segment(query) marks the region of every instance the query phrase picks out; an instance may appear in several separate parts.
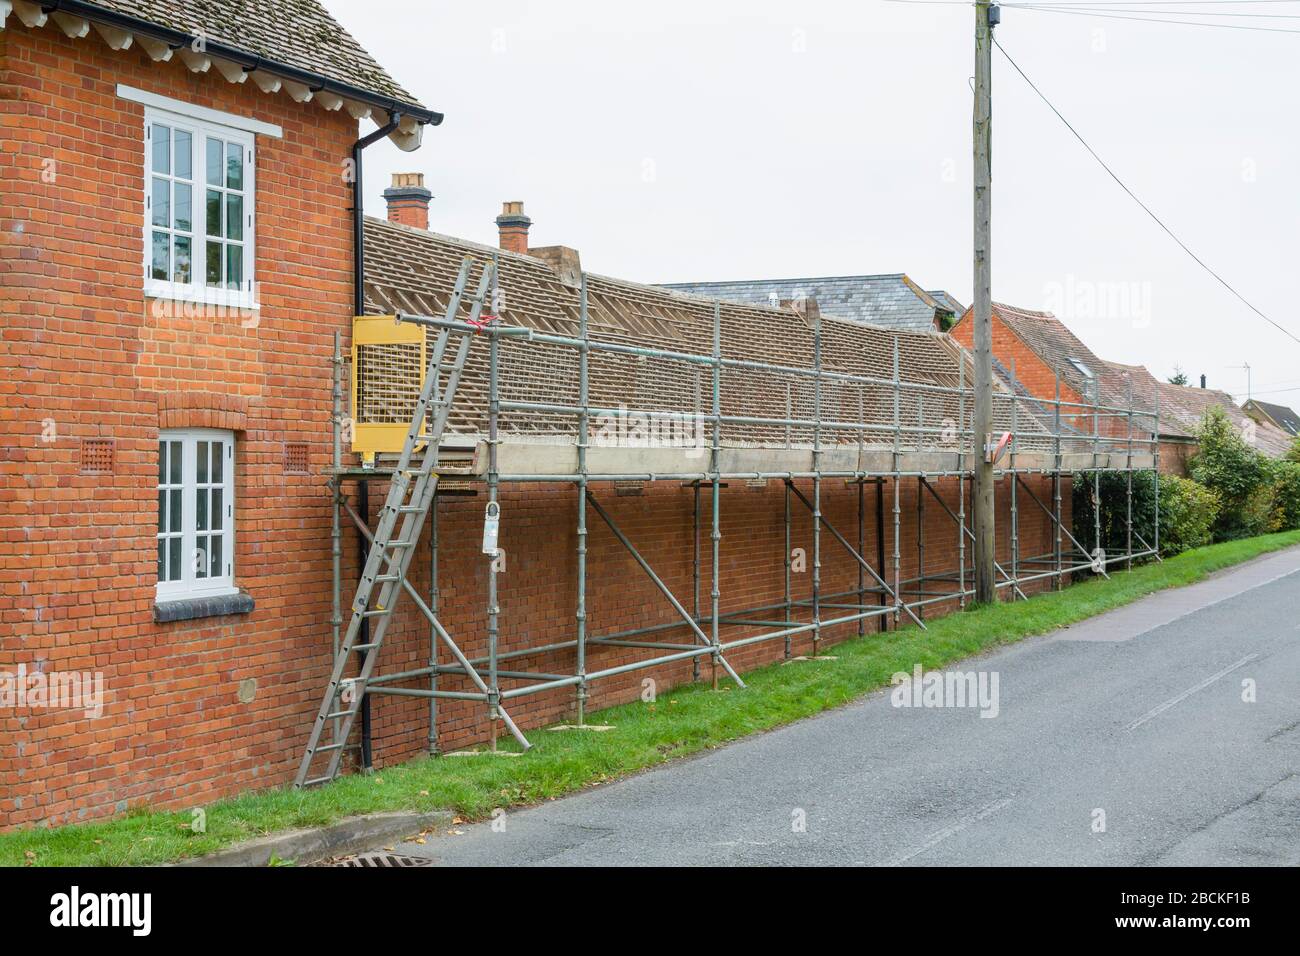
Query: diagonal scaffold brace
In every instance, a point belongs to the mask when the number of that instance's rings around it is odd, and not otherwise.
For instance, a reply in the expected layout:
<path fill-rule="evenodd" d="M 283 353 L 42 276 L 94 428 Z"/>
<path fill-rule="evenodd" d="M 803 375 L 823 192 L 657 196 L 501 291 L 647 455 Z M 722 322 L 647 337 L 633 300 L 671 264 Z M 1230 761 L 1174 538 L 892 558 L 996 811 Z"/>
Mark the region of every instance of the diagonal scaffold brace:
<path fill-rule="evenodd" d="M 592 493 L 588 489 L 586 500 L 619 541 L 628 551 L 656 587 L 666 598 L 685 624 L 689 626 L 698 642 L 703 646 L 712 648 L 712 659 L 722 667 L 737 685 L 742 688 L 746 686 L 744 682 L 721 653 L 718 642 L 710 638 L 662 580 L 613 520 Z"/>
<path fill-rule="evenodd" d="M 899 597 L 895 591 L 885 580 L 836 528 L 824 516 L 820 518 L 822 527 L 829 531 L 850 555 L 857 561 L 859 566 L 867 571 L 884 591 L 886 595 L 893 599 L 895 612 L 902 609 L 923 631 L 927 627 L 917 614 L 904 602 Z M 791 480 L 786 479 L 786 485 L 799 500 L 813 513 L 814 506 L 794 484 Z"/>

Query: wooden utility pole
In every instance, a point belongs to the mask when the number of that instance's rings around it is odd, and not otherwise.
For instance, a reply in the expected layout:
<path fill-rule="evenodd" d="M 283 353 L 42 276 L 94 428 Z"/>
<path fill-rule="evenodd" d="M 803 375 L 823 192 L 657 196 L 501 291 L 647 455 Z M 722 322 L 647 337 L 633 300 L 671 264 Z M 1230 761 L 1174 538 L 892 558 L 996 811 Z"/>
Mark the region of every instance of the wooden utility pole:
<path fill-rule="evenodd" d="M 992 31 L 998 8 L 987 0 L 977 0 L 975 5 L 976 25 L 974 106 L 973 112 L 974 194 L 974 319 L 973 339 L 975 364 L 973 438 L 974 482 L 973 501 L 975 542 L 973 554 L 976 602 L 996 602 L 995 574 L 995 522 L 993 465 L 989 458 L 992 428 L 991 285 L 991 65 Z"/>

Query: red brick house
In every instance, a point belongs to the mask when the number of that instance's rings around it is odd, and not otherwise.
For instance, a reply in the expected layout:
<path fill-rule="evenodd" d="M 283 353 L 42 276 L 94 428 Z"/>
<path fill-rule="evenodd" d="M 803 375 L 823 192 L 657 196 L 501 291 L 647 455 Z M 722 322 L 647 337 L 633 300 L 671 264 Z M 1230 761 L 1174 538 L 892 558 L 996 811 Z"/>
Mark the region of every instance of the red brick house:
<path fill-rule="evenodd" d="M 576 251 L 529 245 L 522 204 L 499 217 L 500 250 L 427 231 L 427 194 L 417 176 L 396 181 L 388 196 L 392 221 L 354 217 L 363 118 L 407 150 L 441 117 L 408 94 L 312 0 L 110 0 L 0 1 L 0 309 L 0 828 L 71 823 L 145 804 L 177 809 L 292 779 L 331 669 L 333 548 L 350 596 L 360 541 L 350 525 L 334 531 L 336 513 L 327 478 L 385 489 L 381 474 L 363 469 L 349 446 L 337 471 L 330 442 L 336 335 L 347 353 L 356 314 L 437 314 L 447 306 L 459 261 L 500 264 L 501 322 L 553 335 L 576 334 L 581 273 Z M 778 424 L 787 406 L 809 412 L 812 393 L 765 374 L 727 374 L 725 413 L 744 420 L 724 443 L 729 461 L 781 461 L 778 468 L 734 464 L 721 494 L 719 560 L 691 547 L 700 489 L 654 475 L 600 484 L 607 510 L 675 594 L 687 595 L 716 565 L 729 629 L 746 610 L 776 605 L 808 622 L 818 586 L 886 626 L 886 589 L 920 614 L 955 609 L 963 577 L 956 517 L 962 506 L 959 384 L 970 382 L 968 357 L 937 333 L 892 331 L 826 319 L 823 345 L 834 417 L 819 510 L 891 584 L 877 589 L 827 536 L 822 577 L 791 571 L 790 544 L 810 548 L 815 522 L 800 507 L 784 522 L 785 476 L 809 493 L 810 439 Z M 615 536 L 598 524 L 580 538 L 572 486 L 527 480 L 503 487 L 503 540 L 511 558 L 499 598 L 502 653 L 534 654 L 532 666 L 565 674 L 578 601 L 573 571 L 580 542 L 591 552 L 585 615 L 605 636 L 592 665 L 616 668 L 642 651 L 607 635 L 680 623 Z M 714 314 L 722 327 L 722 354 L 809 368 L 819 324 L 807 310 L 715 304 L 640 284 L 588 275 L 593 338 L 708 353 Z M 485 655 L 489 572 L 481 540 L 483 342 L 476 340 L 449 452 L 463 454 L 464 485 L 439 491 L 439 574 L 423 548 L 412 574 L 470 657 Z M 483 741 L 491 729 L 482 708 L 450 696 L 439 705 L 376 692 L 363 738 L 382 762 Z M 701 377 L 619 358 L 596 379 L 610 404 L 699 413 Z M 1045 514 L 1023 500 L 1014 538 L 1005 494 L 999 516 L 1001 561 L 1036 560 L 1015 591 L 1049 587 L 1069 576 L 1050 556 L 1058 537 Z M 405 613 L 381 653 L 395 669 L 441 668 L 451 695 L 466 682 L 435 650 L 423 617 Z M 504 373 L 516 392 L 545 403 L 574 385 L 572 370 L 543 349 L 509 354 Z M 1041 422 L 1021 421 L 1023 485 L 1049 504 L 1062 485 L 1056 445 Z M 571 687 L 520 698 L 511 714 L 526 731 L 567 716 L 575 702 Z M 511 432 L 517 462 L 572 453 L 535 422 Z M 636 699 L 641 679 L 633 671 L 592 686 L 592 706 Z M 777 641 L 738 646 L 732 659 L 739 670 L 791 653 Z M 655 671 L 662 687 L 693 676 L 687 659 Z M 893 427 L 862 428 L 862 407 L 893 410 Z M 826 627 L 827 641 L 865 629 L 862 620 Z M 998 410 L 1005 428 L 1011 401 L 1003 389 Z M 364 282 L 353 268 L 363 247 Z"/>
<path fill-rule="evenodd" d="M 328 463 L 328 374 L 334 332 L 347 329 L 354 310 L 351 157 L 362 117 L 383 125 L 400 116 L 390 134 L 404 149 L 418 146 L 423 126 L 441 119 L 400 87 L 314 0 L 280 4 L 282 17 L 266 18 L 268 3 L 239 0 L 200 5 L 162 0 L 45 3 L 0 1 L 0 336 L 0 671 L 24 661 L 29 672 L 103 672 L 108 720 L 72 720 L 59 711 L 0 712 L 0 826 L 73 821 L 160 797 L 174 804 L 277 781 L 271 769 L 307 693 L 283 679 L 311 662 L 330 609 L 320 599 L 302 600 L 327 566 L 329 522 L 318 475 Z M 238 684 L 256 679 L 254 705 L 240 702 Z"/>
<path fill-rule="evenodd" d="M 1172 414 L 1160 399 L 1160 385 L 1145 368 L 1109 362 L 1096 355 L 1062 322 L 1052 314 L 995 303 L 992 315 L 992 348 L 997 375 L 1009 383 L 1013 372 L 1018 388 L 1046 402 L 1060 401 L 1062 418 L 1084 435 L 1096 433 L 1125 441 L 1131 428 L 1125 411 L 1131 407 L 1147 414 L 1159 408 L 1161 471 L 1183 473 L 1195 423 L 1188 424 L 1184 416 Z M 973 348 L 973 320 L 969 309 L 950 333 L 967 348 Z M 1149 438 L 1149 426 L 1139 414 L 1132 429 L 1139 438 Z M 1090 407 L 1099 403 L 1105 410 L 1095 414 Z"/>

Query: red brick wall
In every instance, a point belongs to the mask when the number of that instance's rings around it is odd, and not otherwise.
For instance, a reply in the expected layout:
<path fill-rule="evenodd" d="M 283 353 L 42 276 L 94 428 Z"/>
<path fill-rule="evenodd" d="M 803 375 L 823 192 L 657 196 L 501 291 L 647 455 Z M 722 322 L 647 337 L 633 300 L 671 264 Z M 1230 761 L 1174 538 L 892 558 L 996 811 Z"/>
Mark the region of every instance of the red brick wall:
<path fill-rule="evenodd" d="M 346 330 L 351 312 L 349 188 L 340 175 L 358 126 L 350 117 L 208 74 L 192 74 L 180 63 L 155 64 L 136 48 L 115 54 L 95 34 L 73 41 L 55 27 L 27 31 L 13 16 L 0 36 L 0 312 L 0 420 L 0 671 L 25 661 L 29 669 L 104 672 L 108 705 L 100 721 L 62 712 L 0 713 L 0 826 L 70 821 L 156 800 L 175 806 L 282 780 L 283 755 L 297 746 L 320 672 L 321 635 L 328 632 L 328 512 L 320 472 L 328 463 L 328 363 L 335 329 Z M 235 318 L 158 317 L 142 297 L 143 107 L 116 97 L 116 83 L 279 124 L 284 138 L 257 138 L 257 275 L 263 309 L 252 328 Z M 253 615 L 161 625 L 152 624 L 158 429 L 183 424 L 238 428 L 237 577 L 257 601 Z M 79 444 L 90 437 L 113 441 L 112 474 L 79 474 Z M 310 442 L 312 475 L 284 475 L 284 442 Z M 259 679 L 253 705 L 237 701 L 239 680 Z"/>
<path fill-rule="evenodd" d="M 0 208 L 0 312 L 0 670 L 93 671 L 104 674 L 107 698 L 102 719 L 62 710 L 0 711 L 0 828 L 73 822 L 145 804 L 180 809 L 292 779 L 329 666 L 330 509 L 320 472 L 329 464 L 329 361 L 334 331 L 350 328 L 349 188 L 340 175 L 357 127 L 348 117 L 169 64 L 154 64 L 136 50 L 113 54 L 95 35 L 79 41 L 15 26 L 0 33 Z M 257 142 L 259 321 L 158 317 L 142 298 L 142 108 L 115 97 L 116 82 L 282 125 L 285 138 Z M 237 581 L 256 601 L 251 615 L 153 624 L 156 446 L 159 427 L 207 425 L 237 430 Z M 573 637 L 575 490 L 557 485 L 506 488 L 502 537 L 508 562 L 500 596 L 503 651 Z M 723 491 L 722 587 L 724 611 L 780 600 L 783 560 L 781 485 L 754 490 L 739 482 Z M 445 624 L 471 656 L 484 652 L 486 566 L 478 550 L 482 500 L 448 498 L 441 506 L 440 606 Z M 635 498 L 596 492 L 666 582 L 689 604 L 691 492 L 666 482 Z M 673 620 L 673 612 L 599 520 L 590 513 L 589 624 L 593 634 Z M 375 698 L 375 758 L 384 764 L 423 748 L 428 705 L 421 700 Z M 406 608 L 383 652 L 383 671 L 424 663 L 428 653 L 427 626 Z M 487 725 L 481 704 L 443 703 L 438 727 L 448 748 L 482 740 Z M 955 568 L 956 530 L 939 506 L 926 501 L 927 567 Z M 687 664 L 597 683 L 593 707 L 634 698 L 647 675 L 665 687 L 691 673 Z M 525 729 L 563 717 L 572 704 L 571 689 L 516 701 L 510 710 Z M 823 536 L 823 584 L 827 592 L 855 585 L 856 566 L 828 534 Z M 827 480 L 824 513 L 849 539 L 856 539 L 855 491 Z M 902 501 L 903 576 L 915 574 L 915 482 L 904 483 Z M 88 438 L 113 442 L 111 474 L 81 474 L 79 445 Z M 1037 508 L 1021 508 L 1023 552 L 1050 550 L 1051 538 Z M 286 474 L 284 447 L 289 442 L 309 444 L 311 475 Z M 779 641 L 730 655 L 743 668 L 780 656 Z M 795 502 L 794 544 L 811 550 L 808 514 Z M 572 660 L 560 653 L 527 661 L 533 669 L 565 672 Z M 639 656 L 637 651 L 592 651 L 589 669 Z M 356 535 L 346 535 L 347 581 L 355 580 Z M 702 601 L 708 607 L 710 547 L 705 526 Z M 868 556 L 874 555 L 874 495 L 868 488 Z M 808 596 L 812 574 L 794 574 L 794 594 Z M 240 682 L 258 682 L 252 702 L 239 701 Z M 42 180 L 46 159 L 56 160 L 54 182 Z M 413 575 L 426 586 L 427 550 Z M 887 533 L 892 536 L 892 495 L 886 496 Z M 943 492 L 955 509 L 956 485 L 947 481 Z M 1007 534 L 1004 493 L 999 535 Z M 1033 479 L 1045 501 L 1050 486 Z"/>
<path fill-rule="evenodd" d="M 1162 440 L 1159 445 L 1160 458 L 1159 469 L 1162 474 L 1171 474 L 1186 477 L 1189 459 L 1198 451 L 1198 444 L 1194 441 L 1182 441 Z"/>

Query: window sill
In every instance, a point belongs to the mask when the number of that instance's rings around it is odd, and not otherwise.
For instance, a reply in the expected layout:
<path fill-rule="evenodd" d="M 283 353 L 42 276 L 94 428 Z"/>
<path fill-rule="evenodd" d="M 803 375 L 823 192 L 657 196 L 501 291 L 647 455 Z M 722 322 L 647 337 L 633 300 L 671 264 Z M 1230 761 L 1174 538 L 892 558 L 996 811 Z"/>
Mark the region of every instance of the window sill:
<path fill-rule="evenodd" d="M 147 279 L 144 286 L 144 297 L 164 302 L 172 302 L 185 304 L 211 306 L 256 313 L 261 308 L 252 291 L 246 290 L 236 290 L 204 286 L 193 286 L 153 279 Z"/>
<path fill-rule="evenodd" d="M 155 623 L 166 623 L 199 619 L 201 618 L 248 614 L 254 610 L 254 600 L 245 592 L 239 591 L 232 594 L 156 601 L 153 606 L 153 616 Z"/>

